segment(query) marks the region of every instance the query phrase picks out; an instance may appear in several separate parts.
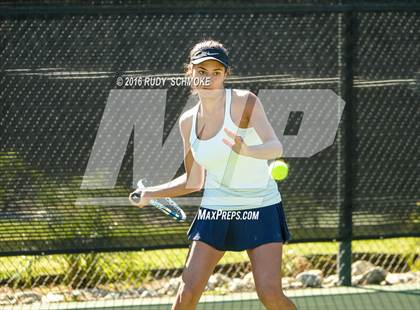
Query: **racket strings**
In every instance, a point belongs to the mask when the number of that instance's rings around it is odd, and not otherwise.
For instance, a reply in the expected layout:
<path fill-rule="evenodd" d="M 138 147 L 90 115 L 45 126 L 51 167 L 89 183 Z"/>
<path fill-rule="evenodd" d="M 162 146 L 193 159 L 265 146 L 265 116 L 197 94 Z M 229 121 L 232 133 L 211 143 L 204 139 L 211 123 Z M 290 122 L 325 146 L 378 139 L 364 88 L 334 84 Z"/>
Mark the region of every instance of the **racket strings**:
<path fill-rule="evenodd" d="M 163 198 L 154 199 L 150 200 L 150 204 L 151 204 L 159 208 L 160 210 L 176 219 L 178 221 L 183 221 L 186 219 L 186 215 L 182 208 L 178 206 L 176 202 L 171 199 L 172 198 L 166 197 L 165 198 L 161 197 Z M 138 189 L 144 189 L 145 187 L 144 182 L 143 184 L 143 179 L 140 179 L 137 184 Z"/>
<path fill-rule="evenodd" d="M 156 206 L 160 207 L 160 209 L 166 211 L 165 213 L 166 213 L 173 216 L 174 217 L 178 220 L 182 221 L 186 219 L 186 215 L 184 211 L 170 198 L 160 198 L 165 201 L 164 202 L 158 201 L 161 199 L 155 199 L 150 201 L 150 203 L 154 204 Z"/>
<path fill-rule="evenodd" d="M 179 206 L 174 203 L 172 199 L 165 199 L 169 202 L 169 206 L 168 206 L 171 210 L 175 212 L 181 216 L 185 213 L 184 212 Z"/>

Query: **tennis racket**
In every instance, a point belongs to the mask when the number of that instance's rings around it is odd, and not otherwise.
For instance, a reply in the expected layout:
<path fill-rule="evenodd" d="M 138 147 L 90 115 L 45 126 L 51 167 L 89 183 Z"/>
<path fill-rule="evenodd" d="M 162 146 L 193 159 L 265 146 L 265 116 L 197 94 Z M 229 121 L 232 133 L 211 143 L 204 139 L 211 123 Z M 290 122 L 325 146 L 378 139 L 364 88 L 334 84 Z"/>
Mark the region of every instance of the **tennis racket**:
<path fill-rule="evenodd" d="M 164 198 L 150 200 L 150 204 L 177 221 L 181 222 L 186 220 L 186 215 L 184 211 L 179 207 L 175 201 L 168 197 Z M 135 192 L 130 195 L 130 199 L 135 203 L 139 203 L 141 199 L 141 189 L 145 189 L 145 186 L 142 179 L 137 182 L 137 190 L 140 190 L 140 192 Z"/>

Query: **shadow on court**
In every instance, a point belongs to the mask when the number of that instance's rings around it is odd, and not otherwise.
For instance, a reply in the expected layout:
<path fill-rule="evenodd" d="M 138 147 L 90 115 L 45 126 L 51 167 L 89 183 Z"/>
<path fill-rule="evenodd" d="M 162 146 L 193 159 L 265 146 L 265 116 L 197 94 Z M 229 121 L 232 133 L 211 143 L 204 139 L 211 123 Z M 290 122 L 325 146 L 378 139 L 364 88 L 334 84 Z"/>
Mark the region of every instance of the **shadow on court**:
<path fill-rule="evenodd" d="M 420 304 L 420 286 L 418 290 L 402 291 L 394 292 L 375 289 L 368 289 L 369 292 L 348 294 L 330 295 L 291 297 L 299 310 L 335 310 L 339 309 L 360 310 L 416 310 Z M 196 310 L 261 310 L 265 309 L 259 300 L 250 300 L 228 301 L 201 303 Z M 141 309 L 161 310 L 166 309 L 170 309 L 169 305 L 151 307 L 142 307 Z"/>
<path fill-rule="evenodd" d="M 299 310 L 397 310 L 412 310 L 419 309 L 420 301 L 420 283 L 413 283 L 388 286 L 373 285 L 364 286 L 321 288 L 309 288 L 284 291 L 286 295 L 291 298 Z M 168 296 L 156 298 L 118 299 L 110 300 L 101 300 L 81 302 L 39 303 L 24 305 L 16 305 L 4 308 L 0 308 L 6 310 L 112 310 L 147 310 L 165 310 L 170 309 L 175 296 Z M 255 292 L 243 292 L 226 295 L 218 295 L 206 294 L 201 297 L 197 310 L 265 310 L 264 306 L 259 301 Z"/>

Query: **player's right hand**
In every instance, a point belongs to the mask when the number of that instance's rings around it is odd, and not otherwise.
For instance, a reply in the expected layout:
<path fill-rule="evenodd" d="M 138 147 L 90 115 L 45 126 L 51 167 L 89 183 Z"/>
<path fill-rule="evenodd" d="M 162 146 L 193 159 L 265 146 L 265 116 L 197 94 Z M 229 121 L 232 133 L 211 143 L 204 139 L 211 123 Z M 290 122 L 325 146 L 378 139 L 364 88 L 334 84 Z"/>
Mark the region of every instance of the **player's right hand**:
<path fill-rule="evenodd" d="M 130 203 L 135 206 L 141 208 L 148 204 L 151 199 L 147 197 L 147 191 L 143 189 L 144 190 L 137 189 L 137 190 L 131 193 L 130 192 L 129 199 Z"/>

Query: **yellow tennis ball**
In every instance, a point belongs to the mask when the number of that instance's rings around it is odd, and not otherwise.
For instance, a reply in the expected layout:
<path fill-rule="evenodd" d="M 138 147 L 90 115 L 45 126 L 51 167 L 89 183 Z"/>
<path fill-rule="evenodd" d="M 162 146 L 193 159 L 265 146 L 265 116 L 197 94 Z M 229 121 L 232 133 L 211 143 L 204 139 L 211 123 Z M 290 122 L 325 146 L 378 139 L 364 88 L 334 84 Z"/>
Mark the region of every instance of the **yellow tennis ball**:
<path fill-rule="evenodd" d="M 276 160 L 269 165 L 269 169 L 271 177 L 275 180 L 281 181 L 285 179 L 287 177 L 288 173 L 288 165 L 282 160 Z"/>

